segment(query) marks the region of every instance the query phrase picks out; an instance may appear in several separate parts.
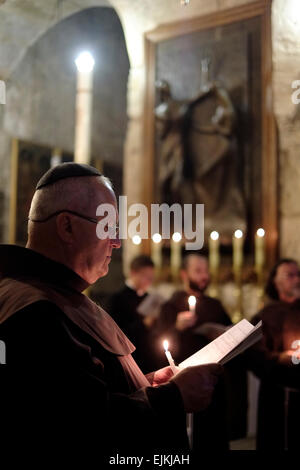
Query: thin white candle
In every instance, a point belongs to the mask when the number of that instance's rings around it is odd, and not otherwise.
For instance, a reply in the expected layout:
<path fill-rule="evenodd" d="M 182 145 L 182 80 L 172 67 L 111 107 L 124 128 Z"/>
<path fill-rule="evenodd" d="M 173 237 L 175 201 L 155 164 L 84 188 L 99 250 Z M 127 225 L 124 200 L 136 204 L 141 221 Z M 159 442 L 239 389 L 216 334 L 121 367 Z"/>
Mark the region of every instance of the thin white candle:
<path fill-rule="evenodd" d="M 164 339 L 163 344 L 165 351 L 166 356 L 170 366 L 172 370 L 174 375 L 176 375 L 177 371 L 177 369 L 175 363 L 169 350 L 168 351 L 169 345 L 169 344 L 167 340 L 165 340 Z"/>
<path fill-rule="evenodd" d="M 194 295 L 190 295 L 192 296 L 189 296 L 188 301 L 189 305 L 189 309 L 191 313 L 195 313 L 196 303 L 196 297 Z"/>

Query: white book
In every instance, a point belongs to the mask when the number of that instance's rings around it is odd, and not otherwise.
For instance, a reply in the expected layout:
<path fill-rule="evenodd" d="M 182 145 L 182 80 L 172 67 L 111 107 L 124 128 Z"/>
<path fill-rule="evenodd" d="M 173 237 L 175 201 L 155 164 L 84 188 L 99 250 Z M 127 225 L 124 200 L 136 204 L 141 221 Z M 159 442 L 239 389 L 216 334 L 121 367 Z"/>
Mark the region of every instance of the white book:
<path fill-rule="evenodd" d="M 245 319 L 243 319 L 235 325 L 231 327 L 225 332 L 213 341 L 191 356 L 179 364 L 179 368 L 183 368 L 210 363 L 217 363 L 224 364 L 247 349 L 259 340 L 262 336 L 262 324 L 261 320 L 255 327 Z"/>

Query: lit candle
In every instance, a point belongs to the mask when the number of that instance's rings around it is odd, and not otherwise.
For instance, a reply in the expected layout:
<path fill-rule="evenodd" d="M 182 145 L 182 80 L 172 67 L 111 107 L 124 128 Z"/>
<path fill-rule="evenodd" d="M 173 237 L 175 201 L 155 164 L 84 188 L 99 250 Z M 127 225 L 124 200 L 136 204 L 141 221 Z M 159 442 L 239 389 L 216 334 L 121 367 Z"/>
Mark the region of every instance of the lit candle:
<path fill-rule="evenodd" d="M 216 280 L 218 274 L 218 270 L 220 262 L 219 249 L 219 234 L 217 231 L 213 231 L 210 235 L 209 240 L 209 264 L 210 272 L 213 278 L 213 280 Z"/>
<path fill-rule="evenodd" d="M 141 243 L 141 237 L 139 235 L 135 235 L 132 237 L 132 241 L 134 245 L 140 245 Z"/>
<path fill-rule="evenodd" d="M 166 356 L 170 366 L 172 370 L 174 375 L 176 375 L 177 371 L 177 369 L 175 363 L 169 350 L 168 351 L 169 345 L 169 344 L 167 340 L 164 340 L 163 343 L 163 348 L 164 346 Z"/>
<path fill-rule="evenodd" d="M 256 233 L 255 238 L 255 270 L 257 274 L 259 282 L 260 280 L 261 282 L 261 278 L 265 261 L 265 233 L 264 229 L 260 228 L 259 228 Z"/>
<path fill-rule="evenodd" d="M 195 313 L 196 303 L 196 297 L 194 295 L 190 295 L 192 296 L 189 296 L 188 300 L 189 306 L 189 310 L 191 313 Z"/>
<path fill-rule="evenodd" d="M 172 236 L 171 243 L 171 272 L 173 280 L 173 281 L 177 282 L 179 270 L 181 266 L 181 243 L 182 237 L 180 233 L 179 232 L 175 232 Z"/>
<path fill-rule="evenodd" d="M 78 163 L 90 164 L 90 158 L 91 143 L 92 121 L 93 95 L 93 76 L 94 60 L 92 56 L 88 51 L 81 52 L 75 61 L 77 69 L 77 81 L 76 104 L 75 134 L 74 153 L 74 161 Z"/>
<path fill-rule="evenodd" d="M 162 265 L 162 245 L 161 240 L 162 242 L 162 237 L 159 233 L 155 233 L 152 237 L 151 251 L 151 255 L 153 263 L 154 263 L 157 276 L 159 276 Z"/>
<path fill-rule="evenodd" d="M 233 270 L 235 274 L 239 274 L 241 270 L 243 262 L 243 248 L 244 240 L 243 233 L 241 230 L 237 230 L 234 232 L 233 241 Z"/>

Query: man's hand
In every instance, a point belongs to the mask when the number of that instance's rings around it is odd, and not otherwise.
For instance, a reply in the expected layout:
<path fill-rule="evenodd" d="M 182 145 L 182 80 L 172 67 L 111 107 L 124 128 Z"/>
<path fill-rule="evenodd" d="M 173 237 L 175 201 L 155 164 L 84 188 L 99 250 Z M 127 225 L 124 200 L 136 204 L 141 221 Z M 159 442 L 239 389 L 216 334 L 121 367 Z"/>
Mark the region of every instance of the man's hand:
<path fill-rule="evenodd" d="M 213 392 L 219 376 L 222 372 L 223 368 L 220 364 L 211 363 L 211 364 L 189 367 L 181 371 L 169 380 L 172 381 L 177 385 L 183 398 L 184 406 L 186 412 L 194 412 L 204 410 L 211 402 Z"/>
<path fill-rule="evenodd" d="M 188 328 L 190 328 L 194 326 L 196 322 L 197 318 L 196 314 L 193 313 L 189 311 L 184 311 L 182 312 L 178 312 L 176 320 L 175 327 L 178 331 L 182 331 Z"/>
<path fill-rule="evenodd" d="M 174 377 L 174 374 L 170 366 L 168 366 L 146 375 L 147 378 L 152 386 L 155 387 L 163 384 L 167 382 L 173 377 Z M 177 367 L 178 372 L 181 370 Z"/>

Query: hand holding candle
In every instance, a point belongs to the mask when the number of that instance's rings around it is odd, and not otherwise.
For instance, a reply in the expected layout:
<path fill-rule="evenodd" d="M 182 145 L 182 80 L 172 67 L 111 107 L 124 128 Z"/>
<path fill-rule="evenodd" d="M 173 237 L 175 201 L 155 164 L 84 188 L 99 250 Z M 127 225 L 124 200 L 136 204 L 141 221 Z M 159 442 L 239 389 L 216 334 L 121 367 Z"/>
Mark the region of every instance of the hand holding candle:
<path fill-rule="evenodd" d="M 188 297 L 189 309 L 188 311 L 179 312 L 176 319 L 175 328 L 179 331 L 183 331 L 187 329 L 187 328 L 191 328 L 195 325 L 196 321 L 197 318 L 195 314 L 196 302 L 196 296 L 192 295 Z"/>
<path fill-rule="evenodd" d="M 165 351 L 166 356 L 168 360 L 170 366 L 172 370 L 174 375 L 178 372 L 174 361 L 170 352 L 168 349 L 169 348 L 169 344 L 167 340 L 165 340 L 164 339 L 163 344 Z"/>

